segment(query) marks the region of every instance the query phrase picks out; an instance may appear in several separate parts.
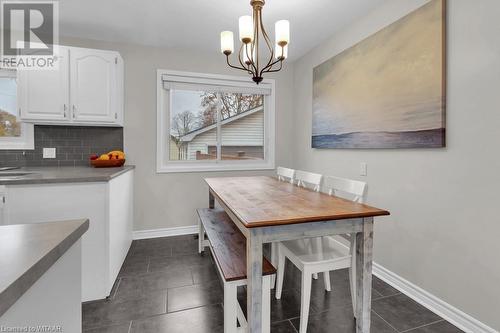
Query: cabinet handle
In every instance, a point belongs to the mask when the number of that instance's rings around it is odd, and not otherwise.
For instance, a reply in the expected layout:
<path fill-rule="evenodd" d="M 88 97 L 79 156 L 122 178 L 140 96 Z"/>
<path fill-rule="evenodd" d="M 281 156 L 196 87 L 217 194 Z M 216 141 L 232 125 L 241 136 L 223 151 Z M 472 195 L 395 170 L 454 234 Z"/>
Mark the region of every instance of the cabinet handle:
<path fill-rule="evenodd" d="M 72 106 L 73 112 L 73 118 L 75 118 L 75 116 L 76 106 L 74 105 Z"/>
<path fill-rule="evenodd" d="M 63 106 L 64 116 L 65 119 L 67 115 L 66 113 L 67 107 L 67 106 L 64 102 Z"/>
<path fill-rule="evenodd" d="M 115 113 L 115 119 L 117 119 L 117 113 Z"/>

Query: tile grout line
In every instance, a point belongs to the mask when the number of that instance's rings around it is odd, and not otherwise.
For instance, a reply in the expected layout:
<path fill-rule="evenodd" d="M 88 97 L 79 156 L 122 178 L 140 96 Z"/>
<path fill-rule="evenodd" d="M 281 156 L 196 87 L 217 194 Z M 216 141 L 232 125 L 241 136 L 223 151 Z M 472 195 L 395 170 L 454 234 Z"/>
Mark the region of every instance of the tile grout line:
<path fill-rule="evenodd" d="M 382 296 L 378 298 L 374 299 L 372 299 L 373 302 L 385 299 L 396 296 L 400 295 L 403 293 L 399 293 L 395 294 L 386 296 Z"/>
<path fill-rule="evenodd" d="M 200 305 L 188 308 L 177 310 L 171 312 L 167 312 L 163 314 L 159 314 L 152 316 L 148 316 L 151 317 L 158 316 L 162 315 L 178 313 L 180 312 L 187 311 L 200 308 L 211 306 L 219 305 L 223 306 L 223 304 L 219 302 L 215 302 L 217 303 L 212 303 Z M 147 316 L 146 318 L 148 318 Z"/>
<path fill-rule="evenodd" d="M 287 320 L 293 328 L 295 332 L 295 333 L 299 333 L 297 329 L 293 324 L 291 320 L 294 319 L 301 318 L 299 317 L 293 317 L 295 318 L 291 318 L 287 319 Z"/>
<path fill-rule="evenodd" d="M 400 332 L 401 333 L 410 332 L 420 328 L 426 327 L 437 323 L 444 322 L 445 320 L 443 319 L 442 319 L 429 323 L 416 327 L 405 330 Z"/>
<path fill-rule="evenodd" d="M 398 330 L 392 325 L 388 322 L 380 315 L 372 309 L 371 308 L 372 313 L 373 313 L 378 317 L 384 322 L 392 328 L 393 328 L 395 332 L 399 332 L 399 330 Z"/>

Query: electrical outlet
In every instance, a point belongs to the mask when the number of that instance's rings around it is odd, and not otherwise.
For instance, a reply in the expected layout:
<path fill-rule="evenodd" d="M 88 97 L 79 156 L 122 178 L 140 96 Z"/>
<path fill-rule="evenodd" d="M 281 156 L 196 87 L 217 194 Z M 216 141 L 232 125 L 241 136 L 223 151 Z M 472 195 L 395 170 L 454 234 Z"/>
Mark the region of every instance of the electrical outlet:
<path fill-rule="evenodd" d="M 365 162 L 361 162 L 360 165 L 360 175 L 363 176 L 367 176 L 367 163 Z"/>
<path fill-rule="evenodd" d="M 43 148 L 43 158 L 51 159 L 56 158 L 56 148 Z"/>

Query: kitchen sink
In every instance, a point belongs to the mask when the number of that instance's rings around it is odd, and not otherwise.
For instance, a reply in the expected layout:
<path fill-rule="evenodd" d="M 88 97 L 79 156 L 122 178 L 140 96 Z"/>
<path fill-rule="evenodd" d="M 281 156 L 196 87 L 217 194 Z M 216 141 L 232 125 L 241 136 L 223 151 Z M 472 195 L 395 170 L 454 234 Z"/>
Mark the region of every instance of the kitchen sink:
<path fill-rule="evenodd" d="M 34 175 L 34 173 L 24 172 L 6 172 L 0 171 L 0 181 L 10 180 L 14 180 L 26 178 L 26 177 Z"/>
<path fill-rule="evenodd" d="M 0 167 L 0 171 L 5 171 L 18 169 L 21 167 L 12 166 L 8 166 L 6 167 Z"/>

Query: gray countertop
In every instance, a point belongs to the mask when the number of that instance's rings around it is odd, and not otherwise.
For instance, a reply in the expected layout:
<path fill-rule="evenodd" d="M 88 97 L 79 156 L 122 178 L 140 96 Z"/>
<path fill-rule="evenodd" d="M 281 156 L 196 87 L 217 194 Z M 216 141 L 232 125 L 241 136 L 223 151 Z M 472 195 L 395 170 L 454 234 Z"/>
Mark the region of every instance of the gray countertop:
<path fill-rule="evenodd" d="M 28 167 L 6 171 L 0 171 L 0 185 L 42 184 L 53 183 L 93 182 L 105 182 L 110 180 L 115 177 L 119 176 L 123 173 L 135 168 L 133 165 L 127 165 L 122 167 L 106 168 L 80 167 Z M 4 176 L 18 173 L 29 173 L 26 175 L 8 179 L 9 177 L 4 178 L 1 176 Z"/>
<path fill-rule="evenodd" d="M 9 225 L 0 226 L 0 317 L 40 278 L 88 229 L 89 225 L 88 219 L 74 220 L 44 223 Z"/>

